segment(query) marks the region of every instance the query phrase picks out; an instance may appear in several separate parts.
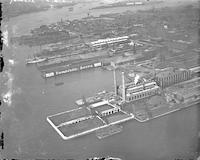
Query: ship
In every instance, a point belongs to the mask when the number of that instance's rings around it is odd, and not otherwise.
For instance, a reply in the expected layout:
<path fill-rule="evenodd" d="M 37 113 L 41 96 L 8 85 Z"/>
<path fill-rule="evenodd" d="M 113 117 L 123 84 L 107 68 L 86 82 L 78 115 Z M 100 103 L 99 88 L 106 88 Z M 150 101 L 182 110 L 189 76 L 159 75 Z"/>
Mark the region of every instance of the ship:
<path fill-rule="evenodd" d="M 35 57 L 31 59 L 27 59 L 26 62 L 27 66 L 29 64 L 34 64 L 43 62 L 48 60 L 48 58 L 41 58 Z"/>
<path fill-rule="evenodd" d="M 79 63 L 82 61 L 84 61 L 77 57 L 72 58 L 72 57 L 65 56 L 67 57 L 59 56 L 61 57 L 52 58 L 51 56 L 51 61 L 49 61 L 43 64 L 39 64 L 37 67 L 39 68 L 37 69 L 44 71 L 42 70 L 47 70 L 51 68 L 66 66 L 69 66 L 70 64 Z"/>

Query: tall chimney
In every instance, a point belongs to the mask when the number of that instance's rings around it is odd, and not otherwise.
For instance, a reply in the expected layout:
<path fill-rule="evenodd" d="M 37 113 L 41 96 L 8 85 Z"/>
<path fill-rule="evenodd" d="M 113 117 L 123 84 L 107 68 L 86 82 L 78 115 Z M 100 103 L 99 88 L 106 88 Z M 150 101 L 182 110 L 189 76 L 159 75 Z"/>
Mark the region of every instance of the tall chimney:
<path fill-rule="evenodd" d="M 114 81 L 114 88 L 115 96 L 117 96 L 117 85 L 116 72 L 116 66 L 114 62 L 111 62 L 111 66 L 113 67 L 113 71 Z"/>
<path fill-rule="evenodd" d="M 124 72 L 122 72 L 122 99 L 124 103 L 125 101 L 126 96 L 125 93 L 126 95 L 125 90 L 125 79 Z"/>
<path fill-rule="evenodd" d="M 116 73 L 116 69 L 114 67 L 113 71 L 114 77 L 114 86 L 115 96 L 117 96 L 117 86 Z"/>

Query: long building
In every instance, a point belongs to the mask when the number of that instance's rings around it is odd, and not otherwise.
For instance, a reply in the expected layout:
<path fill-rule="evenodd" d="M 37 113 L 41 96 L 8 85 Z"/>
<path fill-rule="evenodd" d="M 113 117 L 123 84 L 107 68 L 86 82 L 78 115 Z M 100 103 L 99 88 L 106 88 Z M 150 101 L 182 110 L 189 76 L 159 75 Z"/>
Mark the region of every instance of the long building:
<path fill-rule="evenodd" d="M 141 99 L 146 98 L 150 96 L 152 96 L 158 93 L 160 88 L 156 83 L 157 82 L 150 82 L 146 83 L 137 85 L 133 83 L 131 84 L 125 85 L 125 88 L 122 87 L 124 86 L 120 86 L 118 92 L 118 93 L 122 98 L 124 101 L 129 102 L 135 101 Z"/>
<path fill-rule="evenodd" d="M 96 41 L 91 42 L 91 46 L 96 47 L 108 44 L 119 43 L 120 42 L 124 42 L 128 40 L 130 38 L 128 36 L 124 36 L 122 37 L 110 38 L 104 39 L 100 39 Z"/>
<path fill-rule="evenodd" d="M 192 72 L 190 70 L 184 69 L 180 68 L 182 69 L 176 69 L 171 67 L 169 68 L 161 69 L 157 74 L 156 72 L 155 79 L 155 80 L 159 86 L 163 88 L 166 87 L 167 87 L 174 84 L 188 80 L 192 78 Z"/>

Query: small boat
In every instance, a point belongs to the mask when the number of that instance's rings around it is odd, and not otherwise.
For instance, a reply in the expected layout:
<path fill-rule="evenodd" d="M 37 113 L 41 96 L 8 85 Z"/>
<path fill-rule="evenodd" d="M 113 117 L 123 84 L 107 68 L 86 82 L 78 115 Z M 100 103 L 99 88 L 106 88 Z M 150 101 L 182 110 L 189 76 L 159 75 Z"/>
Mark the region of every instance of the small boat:
<path fill-rule="evenodd" d="M 64 84 L 64 82 L 58 82 L 54 84 L 57 86 L 59 86 Z"/>
<path fill-rule="evenodd" d="M 121 158 L 117 158 L 109 156 L 107 157 L 97 157 L 89 158 L 86 160 L 123 160 Z"/>
<path fill-rule="evenodd" d="M 75 101 L 76 105 L 80 106 L 84 105 L 84 101 L 85 101 L 89 104 L 91 104 L 99 102 L 106 98 L 107 94 L 110 94 L 106 91 L 104 90 L 102 91 L 95 94 L 97 95 L 90 97 L 84 99 L 86 100 L 80 99 Z"/>
<path fill-rule="evenodd" d="M 27 59 L 26 62 L 26 64 L 33 64 L 43 62 L 47 60 L 47 58 L 40 58 L 36 57 L 32 59 Z"/>

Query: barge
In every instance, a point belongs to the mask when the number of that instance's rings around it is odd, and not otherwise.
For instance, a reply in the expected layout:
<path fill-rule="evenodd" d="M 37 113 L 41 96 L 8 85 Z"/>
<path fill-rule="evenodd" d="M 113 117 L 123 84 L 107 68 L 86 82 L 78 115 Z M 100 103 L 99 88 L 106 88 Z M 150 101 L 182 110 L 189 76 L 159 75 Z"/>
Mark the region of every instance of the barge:
<path fill-rule="evenodd" d="M 84 97 L 81 99 L 76 100 L 75 102 L 77 106 L 82 106 L 86 104 L 89 105 L 99 102 L 103 100 L 108 100 L 114 98 L 114 94 L 113 92 L 109 92 L 105 90 L 104 90 L 100 92 L 99 92 L 93 96 L 85 98 Z"/>
<path fill-rule="evenodd" d="M 45 78 L 48 78 L 64 74 L 78 71 L 86 70 L 92 68 L 97 68 L 102 66 L 102 63 L 98 61 L 85 61 L 85 62 L 74 64 L 69 64 L 66 66 L 54 69 L 47 71 L 42 72 L 42 76 Z"/>
<path fill-rule="evenodd" d="M 123 130 L 123 127 L 122 126 L 112 125 L 105 128 L 101 129 L 100 129 L 96 131 L 96 136 L 100 139 L 102 139 L 113 135 L 119 133 Z"/>

